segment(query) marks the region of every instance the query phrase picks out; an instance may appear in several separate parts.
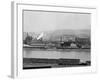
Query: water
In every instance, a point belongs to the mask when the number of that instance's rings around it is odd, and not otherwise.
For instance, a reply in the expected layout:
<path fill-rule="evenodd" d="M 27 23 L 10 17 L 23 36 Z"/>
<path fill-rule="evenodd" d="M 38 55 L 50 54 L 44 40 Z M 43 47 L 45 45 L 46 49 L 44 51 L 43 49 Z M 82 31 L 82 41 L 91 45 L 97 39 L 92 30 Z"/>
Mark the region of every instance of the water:
<path fill-rule="evenodd" d="M 90 61 L 91 57 L 90 50 L 88 49 L 82 49 L 84 50 L 80 49 L 82 50 L 76 49 L 71 49 L 67 50 L 69 49 L 65 50 L 45 50 L 41 49 L 43 50 L 38 50 L 30 48 L 24 48 L 23 51 L 23 57 L 26 58 L 42 58 L 55 59 L 63 58 L 68 59 L 80 59 L 81 62 Z"/>

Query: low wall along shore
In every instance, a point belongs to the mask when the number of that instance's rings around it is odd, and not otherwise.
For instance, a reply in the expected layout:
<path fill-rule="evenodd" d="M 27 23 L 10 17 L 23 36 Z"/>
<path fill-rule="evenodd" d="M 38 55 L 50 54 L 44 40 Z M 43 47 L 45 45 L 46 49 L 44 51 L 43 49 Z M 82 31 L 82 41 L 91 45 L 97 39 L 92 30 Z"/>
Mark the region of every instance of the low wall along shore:
<path fill-rule="evenodd" d="M 23 61 L 23 63 L 52 63 L 53 64 L 58 63 L 59 64 L 60 63 L 72 65 L 73 64 L 79 64 L 80 63 L 80 59 L 46 59 L 34 58 L 24 58 Z"/>

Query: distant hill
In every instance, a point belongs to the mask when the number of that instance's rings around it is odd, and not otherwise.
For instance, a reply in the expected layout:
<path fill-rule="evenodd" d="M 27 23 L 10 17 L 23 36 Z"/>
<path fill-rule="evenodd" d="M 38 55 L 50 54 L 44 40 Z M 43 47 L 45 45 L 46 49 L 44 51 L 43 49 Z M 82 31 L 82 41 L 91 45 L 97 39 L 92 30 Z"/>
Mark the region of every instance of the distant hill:
<path fill-rule="evenodd" d="M 71 36 L 84 37 L 90 37 L 90 30 L 55 30 L 57 31 L 52 31 L 44 32 L 45 35 L 44 35 L 43 39 L 45 40 L 49 40 L 56 39 L 62 36 L 67 35 L 65 36 L 69 35 L 68 36 L 70 35 Z"/>
<path fill-rule="evenodd" d="M 44 34 L 43 38 L 42 36 L 43 40 L 49 41 L 56 40 L 60 40 L 58 39 L 62 36 L 71 36 L 84 37 L 91 37 L 91 36 L 90 32 L 91 34 L 90 30 L 86 29 L 82 30 L 70 30 L 66 29 L 68 30 L 61 30 L 49 31 L 45 31 L 43 32 Z M 39 35 L 41 35 L 39 33 L 29 32 L 27 33 L 34 38 L 35 38 Z M 24 36 L 25 38 L 26 33 Z"/>

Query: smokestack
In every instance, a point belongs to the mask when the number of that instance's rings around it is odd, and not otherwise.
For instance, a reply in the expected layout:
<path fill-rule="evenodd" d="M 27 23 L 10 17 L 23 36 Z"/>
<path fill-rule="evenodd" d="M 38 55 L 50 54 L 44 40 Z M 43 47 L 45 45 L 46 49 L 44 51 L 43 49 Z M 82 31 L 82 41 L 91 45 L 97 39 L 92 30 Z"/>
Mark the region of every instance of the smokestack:
<path fill-rule="evenodd" d="M 37 38 L 37 40 L 41 39 L 44 35 L 43 31 Z"/>

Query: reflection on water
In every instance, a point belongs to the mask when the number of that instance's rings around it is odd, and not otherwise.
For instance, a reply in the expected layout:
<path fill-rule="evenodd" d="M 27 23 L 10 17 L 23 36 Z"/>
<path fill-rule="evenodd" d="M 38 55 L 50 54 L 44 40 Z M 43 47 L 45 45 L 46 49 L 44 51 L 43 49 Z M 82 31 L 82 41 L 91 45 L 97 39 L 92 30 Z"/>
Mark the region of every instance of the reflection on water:
<path fill-rule="evenodd" d="M 55 59 L 64 58 L 68 59 L 66 58 L 75 59 L 80 59 L 81 63 L 82 62 L 89 60 L 89 62 L 91 57 L 90 50 L 84 50 L 86 49 L 82 50 L 78 50 L 80 49 L 74 50 L 76 49 L 72 50 L 73 49 L 65 50 L 54 50 L 56 51 L 52 50 L 37 50 L 30 48 L 24 48 L 23 51 L 23 57 L 26 58 L 42 58 Z"/>

